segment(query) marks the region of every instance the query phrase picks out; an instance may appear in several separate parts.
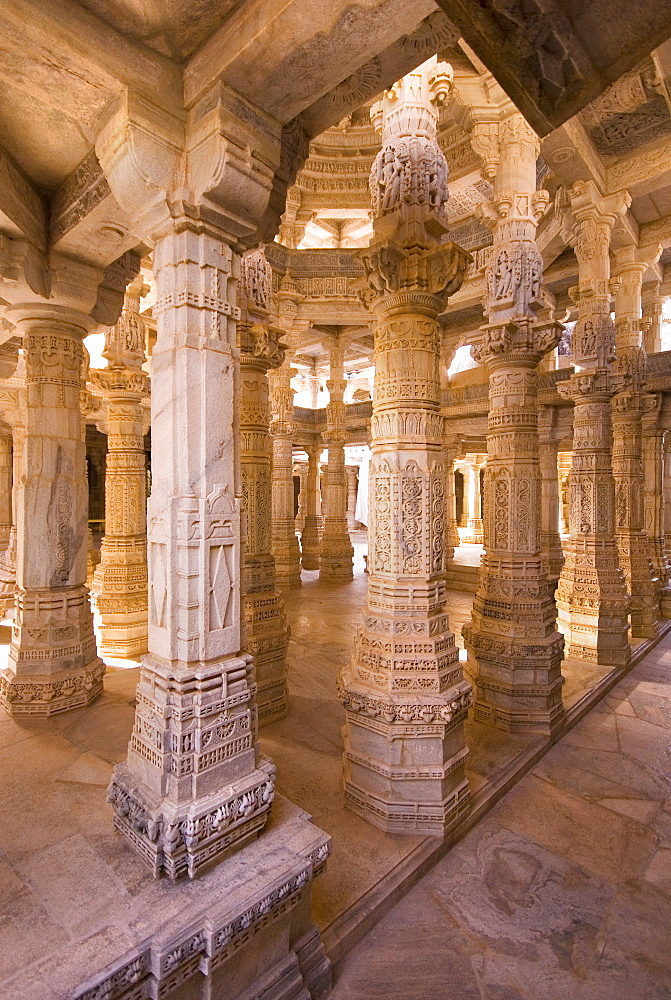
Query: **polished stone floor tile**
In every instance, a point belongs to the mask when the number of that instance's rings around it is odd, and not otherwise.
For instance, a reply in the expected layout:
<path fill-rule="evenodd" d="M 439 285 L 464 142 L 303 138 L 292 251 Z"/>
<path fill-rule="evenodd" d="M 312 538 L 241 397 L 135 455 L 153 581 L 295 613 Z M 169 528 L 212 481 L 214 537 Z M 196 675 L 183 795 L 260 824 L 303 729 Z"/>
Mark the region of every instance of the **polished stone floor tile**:
<path fill-rule="evenodd" d="M 657 663 L 671 651 L 671 636 L 658 647 L 524 777 L 415 887 L 337 967 L 333 1000 L 434 1000 L 478 996 L 483 1000 L 669 1000 L 671 989 L 671 740 L 666 723 L 671 704 L 671 686 L 650 692 L 650 683 L 657 684 Z M 647 718 L 618 709 L 638 702 Z"/>

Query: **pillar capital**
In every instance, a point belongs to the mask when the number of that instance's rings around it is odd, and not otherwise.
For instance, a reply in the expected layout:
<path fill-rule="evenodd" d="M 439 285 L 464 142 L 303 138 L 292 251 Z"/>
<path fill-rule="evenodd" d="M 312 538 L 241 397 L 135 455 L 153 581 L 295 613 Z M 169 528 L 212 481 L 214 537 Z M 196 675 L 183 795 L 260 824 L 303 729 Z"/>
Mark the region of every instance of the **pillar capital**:
<path fill-rule="evenodd" d="M 188 226 L 221 238 L 239 250 L 258 241 L 260 232 L 270 238 L 277 227 L 287 188 L 307 153 L 307 139 L 298 121 L 284 127 L 263 110 L 233 91 L 219 78 L 186 110 L 178 111 L 160 107 L 127 87 L 96 137 L 95 150 L 115 199 L 134 221 L 138 235 L 150 242 Z"/>

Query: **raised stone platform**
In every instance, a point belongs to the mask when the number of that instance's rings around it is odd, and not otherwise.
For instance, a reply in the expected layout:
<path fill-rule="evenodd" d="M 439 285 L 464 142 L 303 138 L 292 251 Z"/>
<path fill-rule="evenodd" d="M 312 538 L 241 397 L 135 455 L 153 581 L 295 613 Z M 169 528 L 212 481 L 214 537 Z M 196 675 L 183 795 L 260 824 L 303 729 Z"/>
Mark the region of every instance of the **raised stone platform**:
<path fill-rule="evenodd" d="M 279 797 L 263 836 L 192 882 L 171 883 L 153 879 L 120 841 L 87 828 L 86 812 L 73 817 L 81 831 L 44 850 L 13 862 L 28 880 L 19 909 L 14 876 L 7 871 L 5 885 L 13 902 L 0 935 L 3 964 L 24 966 L 0 986 L 0 995 L 20 1000 L 130 1000 L 176 995 L 182 1000 L 232 1000 L 240 996 L 260 996 L 281 1000 L 309 1000 L 327 995 L 332 975 L 312 914 L 311 897 L 312 879 L 324 868 L 331 841 L 311 823 L 306 813 Z M 34 961 L 27 960 L 26 947 L 34 951 Z"/>
<path fill-rule="evenodd" d="M 265 975 L 270 998 L 307 997 L 325 982 L 326 969 L 308 909 L 311 892 L 315 919 L 330 958 L 336 962 L 450 846 L 431 837 L 388 835 L 342 807 L 341 781 L 343 708 L 337 701 L 334 677 L 351 652 L 352 635 L 363 601 L 367 579 L 363 574 L 364 537 L 355 535 L 355 579 L 342 585 L 320 583 L 317 572 L 303 572 L 303 588 L 286 599 L 292 634 L 289 650 L 290 709 L 287 718 L 262 729 L 261 747 L 277 764 L 279 791 L 299 806 L 277 798 L 267 827 L 255 842 L 190 884 L 156 880 L 113 830 L 112 812 L 104 797 L 113 766 L 124 758 L 133 720 L 138 668 L 132 662 L 108 661 L 104 695 L 91 707 L 45 719 L 17 720 L 0 713 L 0 957 L 0 997 L 23 1000 L 73 1000 L 111 979 L 143 952 L 138 981 L 119 994 L 91 992 L 86 1000 L 153 997 L 164 973 L 159 961 L 205 929 L 191 957 L 192 985 L 174 992 L 175 1000 L 202 996 L 215 933 L 232 923 L 233 909 L 243 921 L 269 896 L 305 868 L 307 856 L 332 836 L 334 850 L 325 873 L 303 887 L 299 900 L 265 932 L 260 921 L 257 933 L 235 935 L 235 955 L 262 953 L 267 964 L 258 969 L 257 991 Z M 466 723 L 466 739 L 470 754 L 466 768 L 474 803 L 463 829 L 483 816 L 551 746 L 550 741 L 527 734 L 511 735 L 473 721 Z M 568 728 L 616 682 L 618 672 L 566 660 L 564 694 Z M 449 621 L 461 648 L 461 626 L 470 616 L 471 594 L 448 593 Z M 231 1000 L 244 990 L 236 974 L 230 977 L 230 992 L 216 995 Z M 0 652 L 9 644 L 10 628 L 0 625 Z M 263 859 L 263 867 L 244 890 L 242 883 Z M 249 968 L 238 956 L 227 968 Z M 199 919 L 208 906 L 208 927 Z M 636 658 L 650 646 L 637 644 Z M 303 808 L 314 817 L 315 827 L 307 821 Z"/>

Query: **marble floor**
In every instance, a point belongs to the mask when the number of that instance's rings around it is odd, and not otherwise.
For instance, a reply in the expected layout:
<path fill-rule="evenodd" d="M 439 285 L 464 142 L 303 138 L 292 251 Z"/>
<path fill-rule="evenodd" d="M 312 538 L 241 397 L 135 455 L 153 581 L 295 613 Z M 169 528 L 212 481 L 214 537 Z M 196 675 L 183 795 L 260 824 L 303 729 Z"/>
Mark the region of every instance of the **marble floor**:
<path fill-rule="evenodd" d="M 104 693 L 93 706 L 41 721 L 15 721 L 0 713 L 0 996 L 4 1000 L 3 981 L 60 948 L 74 948 L 90 934 L 116 934 L 117 922 L 151 892 L 150 876 L 113 831 L 111 810 L 104 796 L 113 765 L 124 758 L 134 716 L 134 695 L 139 672 L 136 662 L 109 660 Z M 287 718 L 261 730 L 261 746 L 277 763 L 279 792 L 313 815 L 315 823 L 333 837 L 333 852 L 326 871 L 314 884 L 315 913 L 330 954 L 338 960 L 449 847 L 437 839 L 385 834 L 343 809 L 340 783 L 343 713 L 335 692 L 335 675 L 351 653 L 354 632 L 364 607 L 367 579 L 364 572 L 365 533 L 355 534 L 355 579 L 341 585 L 320 583 L 317 572 L 304 572 L 302 588 L 285 596 L 292 633 L 288 656 L 290 708 Z M 501 805 L 512 833 L 533 839 L 547 812 L 562 815 L 572 782 L 590 787 L 592 772 L 608 776 L 614 749 L 599 744 L 613 739 L 601 717 L 611 711 L 612 698 L 589 716 L 598 726 L 595 747 L 575 742 L 578 729 L 569 732 L 524 785 L 557 785 L 551 797 L 519 807 L 516 781 L 549 750 L 547 741 L 531 736 L 511 736 L 478 724 L 467 722 L 468 774 L 473 793 L 472 823 L 481 823 L 466 838 L 480 844 L 483 817 L 501 795 L 508 793 Z M 653 833 L 634 834 L 641 824 L 626 809 L 644 809 L 643 815 L 671 832 L 671 813 L 661 807 L 662 795 L 657 785 L 656 812 L 646 800 L 647 788 L 633 795 L 629 786 L 636 776 L 631 766 L 612 778 L 614 787 L 599 808 L 612 824 L 624 824 L 626 873 Z M 658 688 L 640 689 L 630 698 L 632 710 L 618 710 L 617 726 L 630 726 L 632 741 L 647 752 L 646 737 L 635 728 L 641 711 L 667 719 Z M 566 662 L 565 704 L 575 712 L 603 680 L 605 672 Z M 475 977 L 477 961 L 458 949 L 453 956 L 453 992 L 404 992 L 407 997 L 471 997 L 468 977 L 459 973 L 463 959 Z M 450 623 L 461 646 L 461 628 L 470 615 L 472 594 L 449 591 Z M 671 840 L 652 864 L 649 892 L 671 882 Z M 343 996 L 385 996 L 346 986 L 346 974 L 356 976 L 358 958 L 343 968 Z M 513 850 L 510 877 L 522 883 L 537 862 L 518 861 Z M 536 920 L 534 881 L 531 889 L 519 889 L 532 926 Z M 542 769 L 558 756 L 572 765 L 564 779 L 555 770 L 546 778 Z M 506 847 L 485 839 L 484 858 L 507 856 Z M 461 871 L 464 879 L 482 868 L 478 852 Z M 578 848 L 597 832 L 573 833 L 577 845 L 573 864 L 581 864 Z M 0 624 L 0 659 L 6 655 L 11 629 Z M 565 868 L 548 882 L 572 885 L 573 869 Z M 541 947 L 529 929 L 530 941 L 519 948 L 528 957 Z M 600 855 L 619 857 L 601 832 Z M 445 922 L 433 917 L 427 930 L 427 942 Z M 655 652 L 645 661 L 651 670 L 665 668 Z M 517 993 L 491 992 L 482 996 L 513 1000 Z M 556 949 L 563 949 L 563 924 L 557 932 Z M 657 733 L 660 722 L 646 721 L 646 731 Z M 469 946 L 475 948 L 475 930 L 466 929 Z M 555 1000 L 553 993 L 519 995 Z M 464 558 L 479 559 L 479 552 L 463 551 Z M 592 769 L 583 774 L 580 769 L 583 757 Z M 539 839 L 545 852 L 557 848 Z M 585 950 L 587 931 L 577 939 Z M 446 922 L 457 930 L 456 917 Z M 365 941 L 355 954 L 365 954 Z"/>
<path fill-rule="evenodd" d="M 332 1000 L 608 1000 L 670 1000 L 671 991 L 671 638 L 668 634 L 654 651 L 627 676 L 532 769 L 338 964 Z"/>

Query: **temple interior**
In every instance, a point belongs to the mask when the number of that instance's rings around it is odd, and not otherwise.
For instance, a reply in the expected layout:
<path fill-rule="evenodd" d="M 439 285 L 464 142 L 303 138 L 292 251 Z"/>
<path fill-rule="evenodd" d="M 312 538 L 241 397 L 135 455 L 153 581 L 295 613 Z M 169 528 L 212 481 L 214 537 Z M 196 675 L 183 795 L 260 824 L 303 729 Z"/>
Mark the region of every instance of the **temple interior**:
<path fill-rule="evenodd" d="M 660 0 L 402 0 L 146 0 L 0 0 L 0 1000 L 670 1000 L 671 985 L 671 9 Z"/>

